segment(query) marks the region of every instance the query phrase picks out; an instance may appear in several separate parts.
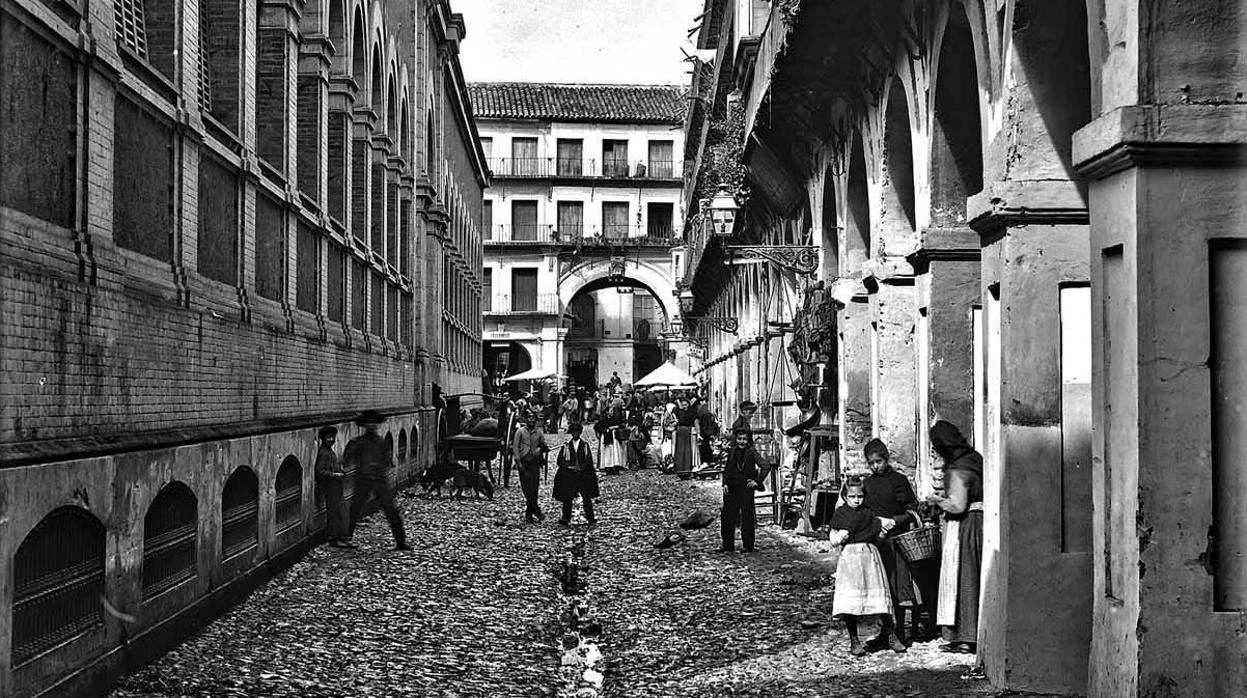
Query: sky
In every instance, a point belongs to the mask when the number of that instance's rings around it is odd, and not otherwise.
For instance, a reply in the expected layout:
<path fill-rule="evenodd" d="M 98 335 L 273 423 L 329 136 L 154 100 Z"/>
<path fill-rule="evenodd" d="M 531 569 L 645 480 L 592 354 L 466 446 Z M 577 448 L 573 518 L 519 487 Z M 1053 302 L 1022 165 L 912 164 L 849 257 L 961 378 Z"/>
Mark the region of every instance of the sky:
<path fill-rule="evenodd" d="M 690 63 L 682 62 L 681 48 L 693 52 L 687 33 L 702 10 L 703 0 L 451 0 L 452 11 L 464 14 L 467 34 L 459 55 L 468 82 L 499 81 L 582 82 L 652 84 L 688 84 Z"/>

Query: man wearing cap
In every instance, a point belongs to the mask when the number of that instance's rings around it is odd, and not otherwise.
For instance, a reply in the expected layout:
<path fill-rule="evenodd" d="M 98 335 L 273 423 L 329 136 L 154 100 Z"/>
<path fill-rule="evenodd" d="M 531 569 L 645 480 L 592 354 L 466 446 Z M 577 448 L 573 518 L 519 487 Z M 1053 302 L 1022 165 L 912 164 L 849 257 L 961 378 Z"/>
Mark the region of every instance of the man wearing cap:
<path fill-rule="evenodd" d="M 755 541 L 755 520 L 756 516 L 754 492 L 765 481 L 766 473 L 753 446 L 752 434 L 744 430 L 736 430 L 733 435 L 734 445 L 729 454 L 722 477 L 723 493 L 723 505 L 721 517 L 721 545 L 718 552 L 731 552 L 734 548 L 735 529 L 739 527 L 743 553 L 753 552 Z"/>
<path fill-rule="evenodd" d="M 732 431 L 734 434 L 739 431 L 743 430 L 752 434 L 752 418 L 755 413 L 757 408 L 754 402 L 746 400 L 739 405 L 739 413 L 732 425 Z"/>
<path fill-rule="evenodd" d="M 318 432 L 320 444 L 315 461 L 314 468 L 317 486 L 325 500 L 327 523 L 327 537 L 329 545 L 336 548 L 354 548 L 354 544 L 349 540 L 348 531 L 347 513 L 343 496 L 343 481 L 345 476 L 337 455 L 333 449 L 337 434 L 337 428 L 333 426 L 324 426 Z"/>
<path fill-rule="evenodd" d="M 390 485 L 388 477 L 393 465 L 392 445 L 382 439 L 378 432 L 384 417 L 372 410 L 367 410 L 356 420 L 356 424 L 364 428 L 365 432 L 349 442 L 343 455 L 343 464 L 347 467 L 355 466 L 355 486 L 347 537 L 351 535 L 370 494 L 375 496 L 390 525 L 395 541 L 395 550 L 412 550 L 407 542 L 402 518 L 394 502 L 394 492 Z"/>

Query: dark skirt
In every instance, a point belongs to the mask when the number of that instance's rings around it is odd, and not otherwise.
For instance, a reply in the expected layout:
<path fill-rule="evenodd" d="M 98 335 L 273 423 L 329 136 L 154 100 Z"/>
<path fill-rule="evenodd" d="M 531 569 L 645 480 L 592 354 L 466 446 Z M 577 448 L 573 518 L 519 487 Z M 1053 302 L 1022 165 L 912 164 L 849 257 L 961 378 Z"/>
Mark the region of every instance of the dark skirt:
<path fill-rule="evenodd" d="M 914 581 L 908 561 L 902 556 L 891 539 L 882 541 L 879 545 L 879 552 L 887 575 L 889 588 L 894 606 L 912 606 L 921 605 L 923 601 Z"/>
<path fill-rule="evenodd" d="M 694 466 L 693 443 L 693 435 L 691 427 L 677 427 L 675 434 L 674 462 L 676 471 L 691 471 Z"/>

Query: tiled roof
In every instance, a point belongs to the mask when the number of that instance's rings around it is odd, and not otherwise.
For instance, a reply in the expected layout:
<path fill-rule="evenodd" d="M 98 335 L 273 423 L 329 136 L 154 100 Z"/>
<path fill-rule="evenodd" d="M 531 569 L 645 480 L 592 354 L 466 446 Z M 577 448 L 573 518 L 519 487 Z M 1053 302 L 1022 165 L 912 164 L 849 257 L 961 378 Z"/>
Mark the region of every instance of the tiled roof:
<path fill-rule="evenodd" d="M 683 120 L 686 105 L 681 88 L 673 86 L 646 85 L 511 83 L 472 83 L 468 88 L 475 116 L 479 118 L 504 118 L 548 121 L 681 124 Z"/>

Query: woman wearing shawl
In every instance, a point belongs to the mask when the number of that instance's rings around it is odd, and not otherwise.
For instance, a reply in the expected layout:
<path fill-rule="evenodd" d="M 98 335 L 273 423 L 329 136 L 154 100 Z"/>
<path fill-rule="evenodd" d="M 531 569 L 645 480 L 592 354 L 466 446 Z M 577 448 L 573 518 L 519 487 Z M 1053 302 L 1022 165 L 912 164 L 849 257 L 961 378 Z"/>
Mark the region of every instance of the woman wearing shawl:
<path fill-rule="evenodd" d="M 948 422 L 939 421 L 930 430 L 931 446 L 944 461 L 944 498 L 933 494 L 926 501 L 939 507 L 944 513 L 943 545 L 937 611 L 937 624 L 945 627 L 945 637 L 950 642 L 940 647 L 941 651 L 971 654 L 976 651 L 983 535 L 983 457 L 971 447 L 958 429 Z"/>
<path fill-rule="evenodd" d="M 688 397 L 680 396 L 677 400 L 677 407 L 674 413 L 676 421 L 674 457 L 676 471 L 681 479 L 689 479 L 694 465 L 694 429 L 697 418 L 697 409 L 690 405 Z"/>

